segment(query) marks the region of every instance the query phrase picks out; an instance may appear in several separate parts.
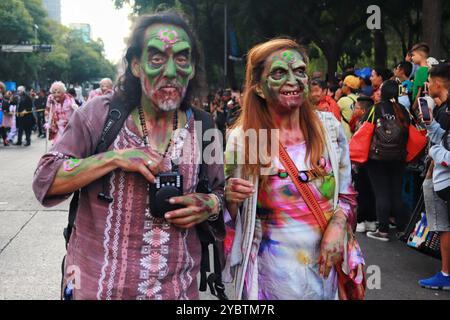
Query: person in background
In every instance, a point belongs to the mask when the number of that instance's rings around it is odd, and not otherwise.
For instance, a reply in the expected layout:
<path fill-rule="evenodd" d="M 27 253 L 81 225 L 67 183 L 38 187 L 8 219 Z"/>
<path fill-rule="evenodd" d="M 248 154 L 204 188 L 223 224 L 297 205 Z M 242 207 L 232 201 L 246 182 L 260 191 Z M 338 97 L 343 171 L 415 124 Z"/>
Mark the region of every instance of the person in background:
<path fill-rule="evenodd" d="M 368 173 L 375 196 L 376 208 L 376 212 L 379 224 L 378 230 L 374 232 L 368 232 L 367 236 L 374 239 L 382 241 L 389 241 L 389 218 L 392 211 L 396 215 L 397 232 L 402 232 L 406 224 L 406 218 L 401 197 L 403 174 L 406 167 L 406 145 L 408 140 L 410 119 L 408 111 L 398 103 L 398 83 L 393 80 L 388 80 L 381 85 L 381 101 L 375 105 L 374 123 L 377 124 L 377 128 L 381 126 L 387 126 L 388 130 L 393 132 L 389 141 L 383 139 L 374 132 L 369 154 L 369 159 L 366 164 Z M 368 120 L 368 112 L 363 119 L 363 121 Z M 380 143 L 376 143 L 379 139 Z"/>
<path fill-rule="evenodd" d="M 405 57 L 404 61 L 410 62 L 411 63 L 413 68 L 412 67 L 411 79 L 412 81 L 415 77 L 415 75 L 418 68 L 418 66 L 413 62 L 411 50 L 410 52 L 409 50 Z"/>
<path fill-rule="evenodd" d="M 450 86 L 450 65 L 444 64 L 431 68 L 429 74 L 429 95 L 433 98 L 439 98 L 444 103 L 434 108 L 433 113 L 433 120 L 425 122 L 428 134 L 433 144 L 429 150 L 429 156 L 433 159 L 432 174 L 430 171 L 423 185 L 423 189 L 428 226 L 431 231 L 440 233 L 440 246 L 442 265 L 441 271 L 430 278 L 420 280 L 419 285 L 426 288 L 433 289 L 441 289 L 450 290 L 450 177 L 450 115 L 447 103 Z"/>
<path fill-rule="evenodd" d="M 82 106 L 82 101 L 78 100 L 76 92 L 77 91 L 73 88 L 71 88 L 67 90 L 67 92 L 74 100 L 77 106 L 80 107 Z"/>
<path fill-rule="evenodd" d="M 49 134 L 48 139 L 56 144 L 62 136 L 65 129 L 72 115 L 76 109 L 76 104 L 74 98 L 66 92 L 67 90 L 65 86 L 62 82 L 54 82 L 50 89 L 51 93 L 48 98 L 45 114 L 46 120 L 46 130 L 48 126 Z"/>
<path fill-rule="evenodd" d="M 370 110 L 373 105 L 373 101 L 370 96 L 360 95 L 357 99 L 349 125 L 353 135 L 357 131 L 361 125 L 361 121 L 365 114 Z"/>
<path fill-rule="evenodd" d="M 14 140 L 17 135 L 16 118 L 16 111 L 15 98 L 12 91 L 7 91 L 4 97 L 3 105 L 4 113 L 3 125 L 7 128 L 8 135 L 7 136 L 7 140 L 9 144 L 12 144 Z"/>
<path fill-rule="evenodd" d="M 392 73 L 390 70 L 383 68 L 376 68 L 372 70 L 372 74 L 370 78 L 370 80 L 372 84 L 373 91 L 372 100 L 376 103 L 380 102 L 381 100 L 381 87 L 382 83 L 388 80 L 392 77 Z"/>
<path fill-rule="evenodd" d="M 352 133 L 350 127 L 350 121 L 352 117 L 355 104 L 356 104 L 358 96 L 356 94 L 360 87 L 360 81 L 358 77 L 352 75 L 348 75 L 344 80 L 342 88 L 343 97 L 339 99 L 337 103 L 340 109 L 341 119 L 341 123 L 344 129 L 347 139 L 350 140 L 352 136 Z"/>
<path fill-rule="evenodd" d="M 41 89 L 35 102 L 36 113 L 37 117 L 38 137 L 43 138 L 47 137 L 46 136 L 45 127 L 45 110 L 47 103 L 47 94 L 45 90 L 46 89 Z"/>
<path fill-rule="evenodd" d="M 21 146 L 22 144 L 23 133 L 25 133 L 26 138 L 26 142 L 24 146 L 27 147 L 31 145 L 31 136 L 32 128 L 34 124 L 34 117 L 32 113 L 33 106 L 33 102 L 30 96 L 26 92 L 25 86 L 19 86 L 17 92 L 18 90 L 18 95 L 15 99 L 14 104 L 17 106 L 16 121 L 18 129 L 18 141 L 14 144 L 17 146 Z"/>
<path fill-rule="evenodd" d="M 100 87 L 95 90 L 93 90 L 90 92 L 88 100 L 92 100 L 95 97 L 100 96 L 109 95 L 113 93 L 113 81 L 109 78 L 105 78 L 100 81 L 99 86 Z"/>
<path fill-rule="evenodd" d="M 375 199 L 370 180 L 368 174 L 366 164 L 352 164 L 354 185 L 358 194 L 357 197 L 358 206 L 357 211 L 357 223 L 356 232 L 363 233 L 377 230 L 376 221 L 377 221 Z M 350 125 L 352 132 L 356 132 L 362 124 L 361 121 L 365 114 L 369 113 L 373 105 L 373 102 L 370 96 L 360 95 L 358 98 Z"/>
<path fill-rule="evenodd" d="M 372 69 L 368 67 L 364 67 L 366 68 L 359 69 L 355 71 L 355 75 L 360 78 L 360 95 L 371 97 L 373 93 L 372 85 L 370 79 L 372 73 Z"/>
<path fill-rule="evenodd" d="M 328 83 L 328 85 L 327 96 L 331 97 L 333 100 L 338 101 L 342 95 L 341 93 L 341 89 L 339 85 L 334 83 Z"/>
<path fill-rule="evenodd" d="M 419 94 L 422 95 L 425 89 L 424 86 L 428 79 L 428 74 L 429 66 L 427 60 L 429 58 L 430 50 L 429 46 L 425 43 L 418 43 L 411 48 L 411 58 L 413 63 L 418 66 L 417 70 L 415 74 L 414 82 L 412 92 L 412 101 L 414 105 L 414 103 Z"/>
<path fill-rule="evenodd" d="M 4 146 L 9 146 L 9 143 L 7 139 L 7 131 L 6 122 L 5 120 L 8 115 L 9 111 L 9 101 L 7 101 L 5 96 L 6 92 L 6 87 L 4 83 L 0 81 L 0 137 L 2 138 Z"/>
<path fill-rule="evenodd" d="M 413 69 L 413 63 L 406 61 L 401 61 L 394 69 L 394 76 L 401 84 L 403 89 L 399 98 L 399 102 L 409 110 L 410 110 L 412 93 L 413 84 L 411 80 Z"/>
<path fill-rule="evenodd" d="M 341 116 L 340 109 L 335 100 L 331 97 L 327 95 L 328 89 L 327 83 L 325 81 L 316 79 L 311 81 L 310 86 L 310 95 L 312 104 L 320 111 L 327 112 L 331 112 L 335 116 L 338 121 L 341 121 Z"/>
<path fill-rule="evenodd" d="M 227 111 L 228 109 L 227 116 L 227 128 L 228 128 L 232 127 L 240 115 L 241 111 L 241 101 L 240 103 L 241 93 L 238 91 L 234 91 L 233 90 L 231 99 L 227 104 Z"/>
<path fill-rule="evenodd" d="M 75 99 L 77 102 L 78 100 L 77 104 L 80 103 L 82 103 L 78 106 L 80 106 L 84 104 L 83 91 L 83 90 L 80 84 L 79 83 L 75 83 L 74 89 L 76 94 Z"/>
<path fill-rule="evenodd" d="M 231 90 L 225 90 L 221 93 L 219 101 L 217 101 L 217 103 L 215 111 L 215 121 L 218 129 L 219 129 L 225 139 L 226 134 L 227 116 L 228 111 L 227 104 L 231 99 Z M 225 141 L 224 143 L 224 149 L 225 147 Z"/>

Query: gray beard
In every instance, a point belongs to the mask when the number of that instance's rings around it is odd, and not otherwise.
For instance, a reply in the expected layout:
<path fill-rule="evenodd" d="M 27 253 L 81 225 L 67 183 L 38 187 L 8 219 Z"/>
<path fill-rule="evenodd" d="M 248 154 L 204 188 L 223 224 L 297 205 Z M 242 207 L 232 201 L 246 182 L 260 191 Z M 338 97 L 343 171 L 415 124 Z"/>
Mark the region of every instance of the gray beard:
<path fill-rule="evenodd" d="M 178 103 L 173 100 L 168 100 L 159 104 L 158 107 L 161 111 L 168 112 L 172 111 L 177 110 L 180 104 Z"/>

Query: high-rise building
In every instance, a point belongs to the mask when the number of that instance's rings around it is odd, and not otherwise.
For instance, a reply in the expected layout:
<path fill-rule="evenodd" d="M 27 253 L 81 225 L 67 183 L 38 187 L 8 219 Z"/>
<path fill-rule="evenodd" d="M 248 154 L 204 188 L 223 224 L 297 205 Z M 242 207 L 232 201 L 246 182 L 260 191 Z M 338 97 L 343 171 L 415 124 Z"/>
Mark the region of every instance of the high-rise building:
<path fill-rule="evenodd" d="M 61 0 L 43 0 L 44 7 L 47 9 L 48 14 L 51 19 L 57 21 L 55 22 L 61 23 Z"/>
<path fill-rule="evenodd" d="M 91 42 L 91 28 L 90 24 L 84 23 L 72 23 L 69 25 L 71 29 L 77 31 L 85 42 L 87 43 Z"/>

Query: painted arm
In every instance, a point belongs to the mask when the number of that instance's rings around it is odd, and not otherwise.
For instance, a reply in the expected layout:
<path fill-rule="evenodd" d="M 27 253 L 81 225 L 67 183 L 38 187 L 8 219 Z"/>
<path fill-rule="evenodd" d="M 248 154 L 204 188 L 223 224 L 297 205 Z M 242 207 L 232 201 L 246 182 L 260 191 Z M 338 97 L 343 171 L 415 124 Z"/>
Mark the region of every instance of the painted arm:
<path fill-rule="evenodd" d="M 242 168 L 240 164 L 245 162 L 244 156 L 244 152 L 238 152 L 240 146 L 243 151 L 243 147 L 239 144 L 242 142 L 238 137 L 245 136 L 240 134 L 238 129 L 235 129 L 229 136 L 225 153 L 225 177 L 226 181 L 225 190 L 225 195 L 226 205 L 232 219 L 235 220 L 237 216 L 240 205 L 247 199 L 252 196 L 255 192 L 253 183 L 242 178 L 241 172 Z"/>
<path fill-rule="evenodd" d="M 94 181 L 119 168 L 127 172 L 137 172 L 142 174 L 150 183 L 154 183 L 154 175 L 158 168 L 161 158 L 149 149 L 145 148 L 128 150 L 112 151 L 92 156 L 85 159 L 71 159 L 65 160 L 59 169 L 51 186 L 46 196 L 50 196 L 66 195 L 82 188 L 88 185 Z M 150 160 L 153 162 L 152 166 L 147 165 Z"/>
<path fill-rule="evenodd" d="M 343 129 L 341 125 L 336 123 L 339 132 L 337 141 L 340 149 L 339 170 L 339 185 L 335 187 L 339 188 L 339 197 L 337 209 L 329 223 L 327 228 L 323 236 L 321 244 L 321 253 L 319 261 L 319 273 L 325 278 L 327 278 L 333 266 L 342 260 L 344 251 L 344 242 L 348 224 L 352 225 L 355 219 L 354 208 L 356 204 L 356 191 L 355 193 L 352 186 L 351 169 L 351 163 L 349 155 L 349 146 Z"/>

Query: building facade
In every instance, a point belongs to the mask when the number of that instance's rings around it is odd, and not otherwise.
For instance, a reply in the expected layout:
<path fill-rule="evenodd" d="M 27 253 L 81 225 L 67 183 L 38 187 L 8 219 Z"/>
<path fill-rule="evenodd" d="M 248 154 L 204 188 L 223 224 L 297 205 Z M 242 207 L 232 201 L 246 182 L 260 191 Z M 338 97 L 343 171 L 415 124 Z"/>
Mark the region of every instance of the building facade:
<path fill-rule="evenodd" d="M 47 9 L 48 14 L 51 19 L 59 23 L 61 23 L 61 0 L 43 0 L 44 7 Z"/>

